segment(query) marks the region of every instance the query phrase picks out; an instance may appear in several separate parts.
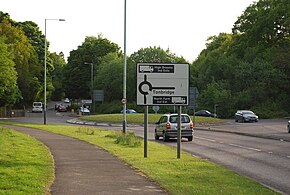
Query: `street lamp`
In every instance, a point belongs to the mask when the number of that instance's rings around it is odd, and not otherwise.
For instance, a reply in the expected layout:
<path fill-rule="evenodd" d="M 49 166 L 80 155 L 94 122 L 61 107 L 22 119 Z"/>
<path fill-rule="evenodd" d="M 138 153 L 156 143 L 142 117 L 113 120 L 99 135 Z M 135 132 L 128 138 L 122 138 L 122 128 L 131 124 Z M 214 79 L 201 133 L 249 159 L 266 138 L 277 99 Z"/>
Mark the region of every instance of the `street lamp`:
<path fill-rule="evenodd" d="M 61 21 L 65 21 L 65 19 L 45 19 L 45 46 L 44 50 L 45 48 L 44 61 L 44 110 L 43 108 L 44 114 L 44 124 L 46 124 L 46 84 L 47 86 L 46 81 L 46 63 L 47 53 L 46 55 L 47 49 L 46 33 L 46 24 L 47 20 L 54 20 Z"/>
<path fill-rule="evenodd" d="M 91 65 L 91 95 L 92 103 L 94 103 L 93 92 L 93 85 L 94 81 L 93 77 L 94 73 L 93 75 L 94 66 L 93 68 L 93 63 L 84 62 L 84 64 L 89 65 Z M 94 109 L 93 110 L 94 112 Z"/>
<path fill-rule="evenodd" d="M 126 101 L 127 103 L 126 96 L 126 0 L 124 0 L 124 65 L 123 82 L 123 98 L 124 102 L 123 107 L 123 132 L 125 135 L 126 131 L 126 127 L 127 125 L 126 118 Z"/>

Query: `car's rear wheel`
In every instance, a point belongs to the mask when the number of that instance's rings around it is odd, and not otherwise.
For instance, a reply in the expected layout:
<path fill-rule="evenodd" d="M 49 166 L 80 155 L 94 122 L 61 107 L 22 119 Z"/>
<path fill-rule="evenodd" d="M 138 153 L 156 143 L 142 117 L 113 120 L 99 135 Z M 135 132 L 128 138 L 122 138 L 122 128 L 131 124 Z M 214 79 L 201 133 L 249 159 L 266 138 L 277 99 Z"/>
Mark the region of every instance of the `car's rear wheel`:
<path fill-rule="evenodd" d="M 191 137 L 187 137 L 188 141 L 192 141 L 193 140 L 193 136 L 189 136 Z"/>
<path fill-rule="evenodd" d="M 163 132 L 163 141 L 165 142 L 169 141 L 169 139 L 165 132 Z"/>
<path fill-rule="evenodd" d="M 157 134 L 155 129 L 155 135 L 154 133 L 155 140 L 159 140 L 159 136 Z"/>

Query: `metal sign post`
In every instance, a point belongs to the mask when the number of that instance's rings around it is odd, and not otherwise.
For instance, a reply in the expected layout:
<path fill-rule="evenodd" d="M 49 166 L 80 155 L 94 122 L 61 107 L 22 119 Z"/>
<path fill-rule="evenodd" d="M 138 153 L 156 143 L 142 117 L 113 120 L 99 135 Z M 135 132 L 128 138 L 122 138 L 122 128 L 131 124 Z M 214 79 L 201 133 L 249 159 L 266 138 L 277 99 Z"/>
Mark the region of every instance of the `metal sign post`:
<path fill-rule="evenodd" d="M 144 158 L 147 158 L 148 150 L 148 106 L 144 106 Z"/>
<path fill-rule="evenodd" d="M 181 106 L 178 106 L 178 123 L 177 138 L 177 157 L 179 160 L 181 156 L 180 152 L 181 154 Z"/>

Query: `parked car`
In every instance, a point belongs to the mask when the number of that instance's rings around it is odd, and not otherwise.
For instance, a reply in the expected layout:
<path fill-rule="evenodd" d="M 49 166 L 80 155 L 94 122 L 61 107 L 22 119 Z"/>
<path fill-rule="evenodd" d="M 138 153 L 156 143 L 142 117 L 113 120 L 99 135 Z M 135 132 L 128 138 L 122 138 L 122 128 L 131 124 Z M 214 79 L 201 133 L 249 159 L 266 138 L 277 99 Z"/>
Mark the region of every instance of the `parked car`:
<path fill-rule="evenodd" d="M 86 107 L 80 107 L 79 110 L 80 114 L 83 115 L 90 115 L 90 110 Z"/>
<path fill-rule="evenodd" d="M 258 122 L 258 116 L 253 112 L 249 110 L 238 110 L 235 114 L 235 122 Z"/>
<path fill-rule="evenodd" d="M 43 106 L 42 102 L 33 102 L 32 111 L 33 112 L 42 112 L 43 110 Z"/>
<path fill-rule="evenodd" d="M 195 111 L 195 116 L 212 117 L 214 117 L 216 116 L 207 110 L 201 110 L 196 112 Z"/>
<path fill-rule="evenodd" d="M 57 112 L 58 108 L 61 104 L 57 103 L 56 103 L 54 107 Z"/>
<path fill-rule="evenodd" d="M 65 105 L 59 104 L 61 105 L 58 105 L 57 111 L 60 112 L 67 112 L 67 107 Z"/>
<path fill-rule="evenodd" d="M 290 133 L 290 119 L 288 122 L 288 133 Z"/>
<path fill-rule="evenodd" d="M 135 110 L 131 109 L 126 109 L 126 113 L 131 114 L 137 114 L 137 112 Z M 123 113 L 123 110 L 121 110 L 120 113 Z"/>
<path fill-rule="evenodd" d="M 178 114 L 165 114 L 161 116 L 159 120 L 156 124 L 155 131 L 154 136 L 155 134 L 155 140 L 159 140 L 160 137 L 163 137 L 163 141 L 169 141 L 170 138 L 177 138 L 178 120 Z M 187 138 L 189 142 L 193 140 L 193 134 L 194 132 L 193 127 L 194 127 L 193 123 L 190 118 L 188 114 L 182 114 L 181 117 L 181 137 L 183 138 Z"/>
<path fill-rule="evenodd" d="M 70 100 L 67 98 L 65 98 L 64 103 L 70 103 Z"/>

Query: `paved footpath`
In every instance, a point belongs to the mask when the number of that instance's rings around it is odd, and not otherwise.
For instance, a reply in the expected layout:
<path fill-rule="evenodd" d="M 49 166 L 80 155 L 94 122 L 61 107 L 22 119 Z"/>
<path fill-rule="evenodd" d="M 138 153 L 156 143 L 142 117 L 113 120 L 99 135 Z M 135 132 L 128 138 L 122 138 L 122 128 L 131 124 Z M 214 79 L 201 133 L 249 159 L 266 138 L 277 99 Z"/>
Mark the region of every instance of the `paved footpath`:
<path fill-rule="evenodd" d="M 6 126 L 34 137 L 45 144 L 50 150 L 53 156 L 55 163 L 55 180 L 51 188 L 51 195 L 79 195 L 102 194 L 106 195 L 113 194 L 138 194 L 167 194 L 167 192 L 160 188 L 157 184 L 143 176 L 135 170 L 127 165 L 122 161 L 115 157 L 114 157 L 104 150 L 88 143 L 69 137 L 48 132 L 24 127 L 5 125 Z"/>

